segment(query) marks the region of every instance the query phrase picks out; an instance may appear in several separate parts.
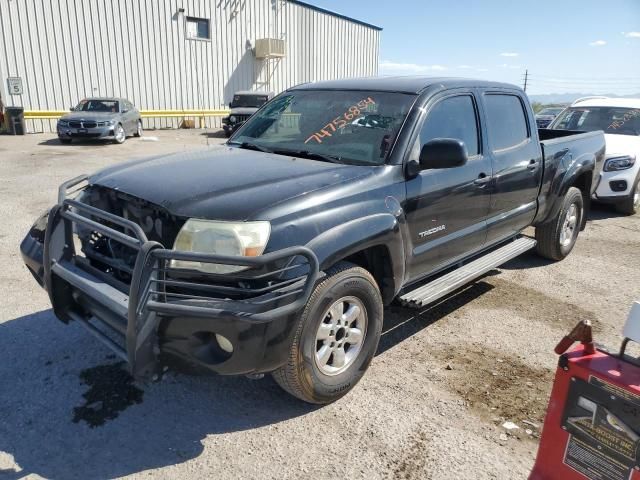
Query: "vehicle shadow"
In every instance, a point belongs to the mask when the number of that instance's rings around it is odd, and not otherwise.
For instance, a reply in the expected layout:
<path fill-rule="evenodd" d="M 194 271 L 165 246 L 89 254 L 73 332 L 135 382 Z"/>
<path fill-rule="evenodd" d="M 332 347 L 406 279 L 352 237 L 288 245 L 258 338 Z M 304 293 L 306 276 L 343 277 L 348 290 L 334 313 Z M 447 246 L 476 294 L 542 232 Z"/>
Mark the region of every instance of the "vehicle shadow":
<path fill-rule="evenodd" d="M 625 217 L 629 215 L 621 213 L 616 210 L 614 205 L 605 204 L 601 203 L 592 203 L 589 213 L 587 222 L 602 220 L 612 218 L 616 218 Z"/>
<path fill-rule="evenodd" d="M 42 141 L 37 145 L 47 146 L 70 147 L 81 145 L 102 146 L 110 145 L 114 142 L 110 140 L 83 139 L 74 138 L 72 142 L 67 144 L 63 143 L 56 137 Z"/>
<path fill-rule="evenodd" d="M 429 306 L 415 309 L 393 304 L 385 309 L 385 318 L 381 338 L 377 349 L 376 356 L 382 354 L 392 347 L 412 336 L 481 296 L 492 290 L 495 286 L 480 280 L 458 290 Z M 492 270 L 488 275 L 494 274 Z"/>
<path fill-rule="evenodd" d="M 45 310 L 0 324 L 0 380 L 0 452 L 13 457 L 14 467 L 0 469 L 1 480 L 17 480 L 32 474 L 58 479 L 114 478 L 181 463 L 197 457 L 204 451 L 204 440 L 222 434 L 258 428 L 308 414 L 320 407 L 303 403 L 283 392 L 269 376 L 258 382 L 239 377 L 167 375 L 163 381 L 145 386 L 136 386 L 111 354 L 77 325 L 64 326 L 56 320 L 51 310 Z M 490 284 L 479 281 L 426 308 L 410 309 L 394 305 L 385 309 L 385 322 L 377 356 L 492 289 Z"/>
<path fill-rule="evenodd" d="M 50 309 L 0 323 L 0 451 L 12 456 L 16 467 L 0 469 L 0 479 L 15 480 L 32 474 L 59 479 L 114 478 L 187 461 L 201 455 L 206 437 L 262 427 L 310 413 L 317 408 L 299 401 L 283 392 L 269 376 L 259 382 L 237 377 L 168 375 L 163 381 L 139 389 L 119 375 L 117 362 L 102 345 L 96 342 L 78 325 L 65 326 L 56 320 Z M 99 423 L 91 421 L 91 415 L 106 409 Z"/>
<path fill-rule="evenodd" d="M 209 129 L 209 130 L 202 132 L 201 135 L 206 137 L 213 138 L 226 138 L 226 136 L 224 130 L 220 129 Z"/>

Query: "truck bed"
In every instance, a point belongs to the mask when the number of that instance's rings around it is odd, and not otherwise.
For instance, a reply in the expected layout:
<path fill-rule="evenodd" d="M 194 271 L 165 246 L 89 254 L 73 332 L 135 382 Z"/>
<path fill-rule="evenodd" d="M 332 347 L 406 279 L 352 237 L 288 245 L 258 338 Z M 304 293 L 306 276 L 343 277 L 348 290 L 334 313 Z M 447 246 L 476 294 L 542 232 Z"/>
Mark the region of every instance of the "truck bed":
<path fill-rule="evenodd" d="M 595 165 L 590 188 L 593 194 L 599 181 L 605 158 L 605 144 L 604 133 L 600 131 L 584 132 L 586 131 L 564 130 L 538 129 L 538 134 L 542 152 L 544 169 L 539 198 L 539 210 L 536 219 L 536 223 L 547 220 L 553 212 L 554 206 L 549 204 L 548 199 L 557 198 L 554 194 L 563 182 L 564 177 L 574 164 L 589 163 L 595 159 Z"/>
<path fill-rule="evenodd" d="M 549 161 L 562 157 L 569 156 L 575 161 L 586 155 L 593 156 L 595 153 L 597 162 L 595 172 L 596 176 L 599 176 L 604 158 L 600 151 L 604 149 L 604 133 L 600 131 L 585 132 L 587 131 L 565 130 L 538 129 L 538 133 L 545 165 L 545 171 Z"/>

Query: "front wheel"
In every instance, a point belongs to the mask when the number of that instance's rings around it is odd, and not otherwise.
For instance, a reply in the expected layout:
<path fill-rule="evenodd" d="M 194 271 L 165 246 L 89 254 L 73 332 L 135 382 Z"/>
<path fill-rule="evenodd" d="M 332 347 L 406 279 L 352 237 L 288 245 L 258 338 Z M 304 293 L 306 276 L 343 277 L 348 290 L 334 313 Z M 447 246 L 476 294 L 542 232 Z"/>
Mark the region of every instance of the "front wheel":
<path fill-rule="evenodd" d="M 137 137 L 141 137 L 143 134 L 143 127 L 141 119 L 140 118 L 137 122 L 137 125 L 136 132 L 133 134 Z"/>
<path fill-rule="evenodd" d="M 115 126 L 114 131 L 114 139 L 115 143 L 120 144 L 124 143 L 126 139 L 126 136 L 125 131 L 121 124 L 119 124 Z"/>
<path fill-rule="evenodd" d="M 381 296 L 376 282 L 368 271 L 347 262 L 343 262 L 326 272 L 326 276 L 315 288 L 299 320 L 287 363 L 273 373 L 274 380 L 287 392 L 309 403 L 324 404 L 335 401 L 351 390 L 364 375 L 376 351 L 381 334 L 383 319 L 383 308 Z"/>
<path fill-rule="evenodd" d="M 562 206 L 555 219 L 543 225 L 536 227 L 535 235 L 537 242 L 537 253 L 543 257 L 556 261 L 564 259 L 571 251 L 575 245 L 582 222 L 584 211 L 584 201 L 581 191 L 574 187 L 570 187 L 564 198 Z"/>
<path fill-rule="evenodd" d="M 617 210 L 617 211 L 626 215 L 633 215 L 640 210 L 640 173 L 635 181 L 630 195 L 623 201 L 615 205 Z"/>

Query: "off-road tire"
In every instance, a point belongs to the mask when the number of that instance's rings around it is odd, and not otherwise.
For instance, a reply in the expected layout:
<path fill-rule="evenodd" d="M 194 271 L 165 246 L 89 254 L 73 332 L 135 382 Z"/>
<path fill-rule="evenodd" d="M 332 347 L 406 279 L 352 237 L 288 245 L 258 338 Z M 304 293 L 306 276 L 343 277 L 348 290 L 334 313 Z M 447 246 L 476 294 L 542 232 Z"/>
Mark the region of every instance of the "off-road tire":
<path fill-rule="evenodd" d="M 634 198 L 640 184 L 640 172 L 635 181 L 631 190 L 631 194 L 623 201 L 619 203 L 615 204 L 616 210 L 621 213 L 627 215 L 633 215 L 637 213 L 640 209 L 640 196 L 638 199 Z"/>
<path fill-rule="evenodd" d="M 294 339 L 291 346 L 287 363 L 272 373 L 273 378 L 286 391 L 296 397 L 309 403 L 322 404 L 333 402 L 348 393 L 361 379 L 371 362 L 378 346 L 383 324 L 383 305 L 379 289 L 375 280 L 367 270 L 347 262 L 341 262 L 329 270 L 315 288 L 297 324 Z M 335 375 L 326 375 L 318 368 L 315 358 L 317 343 L 316 334 L 324 313 L 335 302 L 346 296 L 356 297 L 364 306 L 367 318 L 367 327 L 361 349 L 347 369 Z"/>
<path fill-rule="evenodd" d="M 537 243 L 536 249 L 538 254 L 543 257 L 552 260 L 558 261 L 563 259 L 570 253 L 574 246 L 578 236 L 582 223 L 584 212 L 584 200 L 581 192 L 578 188 L 570 187 L 564 198 L 563 203 L 555 219 L 540 226 L 536 227 L 535 236 Z M 578 211 L 578 217 L 571 241 L 568 245 L 561 245 L 561 236 L 568 210 L 575 204 Z"/>

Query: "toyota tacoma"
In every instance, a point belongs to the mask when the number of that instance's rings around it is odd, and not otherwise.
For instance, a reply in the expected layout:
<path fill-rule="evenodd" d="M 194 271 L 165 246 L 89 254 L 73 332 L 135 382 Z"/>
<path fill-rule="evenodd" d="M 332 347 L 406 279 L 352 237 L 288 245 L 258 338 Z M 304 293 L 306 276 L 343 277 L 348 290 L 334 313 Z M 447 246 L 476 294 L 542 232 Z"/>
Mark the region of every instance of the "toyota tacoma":
<path fill-rule="evenodd" d="M 296 86 L 275 97 L 250 118 L 221 149 L 177 153 L 108 167 L 98 173 L 73 179 L 60 186 L 57 204 L 35 222 L 20 246 L 24 261 L 38 282 L 47 290 L 56 318 L 84 326 L 125 361 L 136 379 L 156 379 L 168 368 L 203 368 L 219 374 L 259 377 L 269 372 L 286 391 L 310 403 L 329 403 L 344 395 L 361 379 L 376 352 L 383 325 L 384 306 L 396 301 L 408 307 L 421 307 L 451 293 L 517 255 L 534 248 L 544 257 L 557 261 L 569 255 L 586 220 L 586 212 L 604 161 L 605 141 L 602 131 L 538 130 L 530 104 L 522 89 L 508 84 L 447 78 L 389 77 L 329 81 Z M 522 234 L 531 225 L 536 234 Z"/>

